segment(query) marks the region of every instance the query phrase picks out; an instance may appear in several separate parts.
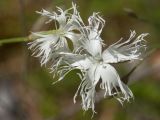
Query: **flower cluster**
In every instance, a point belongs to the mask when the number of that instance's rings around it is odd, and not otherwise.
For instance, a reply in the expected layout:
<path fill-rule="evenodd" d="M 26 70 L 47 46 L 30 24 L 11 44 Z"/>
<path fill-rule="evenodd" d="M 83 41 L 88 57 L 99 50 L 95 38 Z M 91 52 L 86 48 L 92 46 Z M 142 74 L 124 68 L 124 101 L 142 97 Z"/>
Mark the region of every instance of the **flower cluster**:
<path fill-rule="evenodd" d="M 129 101 L 133 96 L 131 91 L 126 84 L 121 81 L 119 76 L 115 68 L 110 63 L 116 63 L 135 60 L 141 60 L 141 54 L 145 51 L 146 47 L 146 42 L 143 38 L 149 34 L 147 33 L 142 34 L 136 37 L 136 31 L 131 31 L 130 37 L 125 41 L 121 39 L 115 43 L 107 47 L 107 49 L 103 50 L 102 49 L 105 45 L 101 37 L 101 33 L 103 28 L 105 24 L 105 20 L 97 13 L 93 13 L 93 15 L 88 18 L 88 25 L 85 25 L 79 14 L 77 10 L 76 4 L 72 4 L 72 8 L 68 9 L 64 11 L 61 8 L 57 7 L 59 13 L 53 12 L 49 12 L 43 9 L 42 11 L 38 13 L 49 18 L 49 22 L 55 22 L 57 28 L 46 34 L 42 32 L 32 34 L 37 37 L 34 41 L 29 43 L 29 49 L 33 49 L 33 55 L 40 58 L 41 65 L 50 64 L 50 68 L 54 75 L 58 75 L 59 79 L 55 82 L 62 80 L 71 70 L 78 69 L 82 72 L 79 75 L 81 82 L 76 93 L 74 97 L 74 102 L 76 102 L 75 98 L 79 93 L 82 99 L 82 107 L 85 111 L 91 108 L 93 112 L 95 112 L 94 108 L 96 89 L 97 84 L 104 92 L 104 97 L 108 96 L 112 96 L 118 100 L 122 105 L 124 101 Z"/>

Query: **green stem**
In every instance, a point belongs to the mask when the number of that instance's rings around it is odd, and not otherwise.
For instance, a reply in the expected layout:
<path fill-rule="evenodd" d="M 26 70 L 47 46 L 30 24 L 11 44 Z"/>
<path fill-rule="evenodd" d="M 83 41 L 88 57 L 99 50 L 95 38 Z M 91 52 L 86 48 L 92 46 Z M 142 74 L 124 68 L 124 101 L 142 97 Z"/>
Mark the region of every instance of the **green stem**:
<path fill-rule="evenodd" d="M 40 37 L 33 34 L 32 34 L 27 37 L 20 37 L 16 38 L 2 39 L 0 41 L 0 46 L 6 44 L 17 43 L 31 41 L 39 38 Z M 45 31 L 37 32 L 37 33 L 45 35 L 49 34 L 53 34 L 56 32 L 53 30 L 48 30 L 50 31 Z"/>
<path fill-rule="evenodd" d="M 0 45 L 8 44 L 13 43 L 17 43 L 24 42 L 28 41 L 28 37 L 20 37 L 18 38 L 14 38 L 4 39 L 0 40 Z"/>

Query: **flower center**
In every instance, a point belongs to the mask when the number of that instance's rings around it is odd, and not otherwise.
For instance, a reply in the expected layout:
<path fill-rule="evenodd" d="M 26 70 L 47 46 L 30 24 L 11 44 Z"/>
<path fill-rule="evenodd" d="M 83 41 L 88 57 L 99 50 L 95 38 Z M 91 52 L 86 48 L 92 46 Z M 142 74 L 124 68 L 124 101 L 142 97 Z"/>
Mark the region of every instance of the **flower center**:
<path fill-rule="evenodd" d="M 64 36 L 65 32 L 66 34 L 65 30 L 61 29 L 57 29 L 59 30 L 56 30 L 56 34 L 60 36 Z"/>
<path fill-rule="evenodd" d="M 103 64 L 103 60 L 99 58 L 95 59 L 97 61 L 95 62 L 101 65 Z"/>
<path fill-rule="evenodd" d="M 99 61 L 99 64 L 102 65 L 103 63 L 103 61 Z"/>

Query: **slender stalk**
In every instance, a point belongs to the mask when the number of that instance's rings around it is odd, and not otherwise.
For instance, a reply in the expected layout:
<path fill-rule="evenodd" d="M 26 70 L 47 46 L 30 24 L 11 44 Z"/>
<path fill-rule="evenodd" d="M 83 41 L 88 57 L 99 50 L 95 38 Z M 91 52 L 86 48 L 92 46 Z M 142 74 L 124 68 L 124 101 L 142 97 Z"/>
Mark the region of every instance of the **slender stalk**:
<path fill-rule="evenodd" d="M 22 42 L 26 42 L 34 40 L 39 38 L 39 37 L 33 34 L 28 35 L 30 36 L 24 37 L 11 38 L 5 39 L 1 39 L 0 42 L 0 46 L 6 44 L 18 43 Z M 50 31 L 46 31 L 36 32 L 44 35 L 51 34 L 55 34 L 55 31 L 53 30 L 48 30 Z"/>
<path fill-rule="evenodd" d="M 2 39 L 0 41 L 0 46 L 6 44 L 14 43 L 27 42 L 29 40 L 28 37 L 20 37 L 16 38 Z"/>

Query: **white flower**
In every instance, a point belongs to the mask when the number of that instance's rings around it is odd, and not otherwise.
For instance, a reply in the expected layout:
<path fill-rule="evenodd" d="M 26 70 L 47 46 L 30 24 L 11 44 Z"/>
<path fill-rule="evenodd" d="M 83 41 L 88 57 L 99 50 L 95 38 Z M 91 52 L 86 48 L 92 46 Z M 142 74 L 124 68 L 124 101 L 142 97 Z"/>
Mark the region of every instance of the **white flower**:
<path fill-rule="evenodd" d="M 41 65 L 46 64 L 50 59 L 54 59 L 55 54 L 58 52 L 67 51 L 69 52 L 70 50 L 68 44 L 68 39 L 72 41 L 74 46 L 81 37 L 80 31 L 79 33 L 74 32 L 75 30 L 79 30 L 80 28 L 80 24 L 81 18 L 79 17 L 79 13 L 77 12 L 76 5 L 74 4 L 72 4 L 72 8 L 69 9 L 64 11 L 61 8 L 57 7 L 58 10 L 60 14 L 58 14 L 55 12 L 49 12 L 43 9 L 41 12 L 36 12 L 43 16 L 47 16 L 49 19 L 49 21 L 47 22 L 55 21 L 55 25 L 57 20 L 59 25 L 58 29 L 56 24 L 56 30 L 54 30 L 47 34 L 43 34 L 43 32 L 39 33 L 34 33 L 32 34 L 38 38 L 32 42 L 29 43 L 30 45 L 29 49 L 33 49 L 33 55 L 37 56 L 35 57 L 40 57 L 41 61 Z M 73 14 L 69 13 L 70 10 L 73 10 Z"/>
<path fill-rule="evenodd" d="M 94 104 L 95 104 L 96 87 L 100 82 L 100 88 L 104 90 L 104 97 L 108 96 L 112 96 L 118 100 L 122 105 L 124 101 L 129 101 L 133 96 L 131 91 L 126 84 L 121 81 L 119 76 L 116 70 L 110 63 L 116 63 L 142 59 L 141 56 L 144 51 L 145 51 L 146 47 L 146 42 L 143 38 L 149 34 L 147 33 L 142 34 L 135 38 L 136 32 L 131 30 L 131 34 L 128 40 L 124 41 L 121 39 L 117 42 L 111 45 L 106 49 L 102 51 L 104 43 L 100 36 L 103 28 L 105 24 L 105 20 L 101 17 L 100 17 L 98 13 L 93 13 L 93 15 L 88 18 L 88 26 L 86 26 L 81 18 L 77 9 L 76 5 L 72 3 L 72 8 L 64 11 L 61 8 L 57 7 L 59 14 L 55 12 L 49 12 L 43 9 L 40 13 L 43 16 L 47 16 L 50 20 L 46 22 L 57 21 L 59 25 L 56 25 L 56 30 L 51 31 L 48 33 L 38 32 L 40 33 L 33 33 L 33 35 L 37 37 L 34 41 L 29 43 L 30 45 L 29 49 L 33 49 L 33 55 L 40 58 L 41 65 L 51 62 L 51 71 L 59 75 L 59 79 L 55 83 L 62 80 L 69 72 L 75 69 L 79 69 L 82 74 L 77 74 L 80 76 L 81 82 L 76 93 L 74 97 L 74 102 L 76 102 L 75 99 L 79 92 L 81 96 L 82 100 L 82 108 L 85 110 L 92 109 L 93 113 L 95 112 L 95 108 Z M 70 49 L 69 44 L 73 44 L 72 50 Z M 71 9 L 74 12 L 70 13 Z"/>
<path fill-rule="evenodd" d="M 75 95 L 76 98 L 77 94 L 80 89 L 80 94 L 82 98 L 82 106 L 84 110 L 88 110 L 91 107 L 94 112 L 95 92 L 96 94 L 95 88 L 98 82 L 100 82 L 100 88 L 105 90 L 105 92 L 104 96 L 113 96 L 121 103 L 123 103 L 126 99 L 128 102 L 130 98 L 133 98 L 133 95 L 130 89 L 121 81 L 119 76 L 117 72 L 114 67 L 109 64 L 111 63 L 115 63 L 122 62 L 130 60 L 141 59 L 140 56 L 143 51 L 146 47 L 145 43 L 147 42 L 143 39 L 143 38 L 149 34 L 145 33 L 147 34 L 142 34 L 135 39 L 134 38 L 136 33 L 131 31 L 131 35 L 129 39 L 127 41 L 123 42 L 119 41 L 114 44 L 109 46 L 108 48 L 101 53 L 99 53 L 99 52 L 95 54 L 94 49 L 100 49 L 97 51 L 102 51 L 97 39 L 93 40 L 93 39 L 89 41 L 94 41 L 94 47 L 91 46 L 90 55 L 89 55 L 82 60 L 77 61 L 73 63 L 72 62 L 72 66 L 77 68 L 81 70 L 83 74 L 82 78 L 81 76 L 82 81 Z M 87 44 L 88 48 L 91 44 Z"/>

